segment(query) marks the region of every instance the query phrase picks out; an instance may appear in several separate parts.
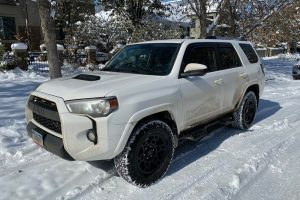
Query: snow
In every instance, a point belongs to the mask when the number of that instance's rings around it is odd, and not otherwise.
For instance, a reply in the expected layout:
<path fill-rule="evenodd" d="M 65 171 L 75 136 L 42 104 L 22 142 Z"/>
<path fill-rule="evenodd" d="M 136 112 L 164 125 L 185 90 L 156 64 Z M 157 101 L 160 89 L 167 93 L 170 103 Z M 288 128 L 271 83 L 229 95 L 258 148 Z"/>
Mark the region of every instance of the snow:
<path fill-rule="evenodd" d="M 27 73 L 17 69 L 6 73 L 0 72 L 0 176 L 1 200 L 14 199 L 130 199 L 190 199 L 203 199 L 207 200 L 216 199 L 240 199 L 244 200 L 257 199 L 300 199 L 300 116 L 298 111 L 300 106 L 300 82 L 292 79 L 291 72 L 297 56 L 287 55 L 263 59 L 267 78 L 264 94 L 261 98 L 255 124 L 247 131 L 242 131 L 222 126 L 212 131 L 210 135 L 200 142 L 184 141 L 176 150 L 174 159 L 166 175 L 160 182 L 146 189 L 137 188 L 118 177 L 110 161 L 89 163 L 76 161 L 72 162 L 63 160 L 47 152 L 32 142 L 27 135 L 24 118 L 24 108 L 27 97 L 40 83 L 48 80 L 47 71 L 41 70 L 36 66 L 31 66 Z M 65 75 L 79 73 L 85 69 L 75 70 L 66 65 L 63 69 Z"/>
<path fill-rule="evenodd" d="M 64 46 L 59 44 L 57 44 L 57 50 L 59 51 L 63 51 L 64 50 Z"/>
<path fill-rule="evenodd" d="M 112 10 L 110 11 L 105 11 L 103 10 L 95 14 L 95 16 L 105 21 L 107 21 L 111 20 L 112 16 Z"/>
<path fill-rule="evenodd" d="M 92 45 L 85 47 L 85 50 L 96 50 L 98 48 L 96 46 Z"/>
<path fill-rule="evenodd" d="M 59 51 L 63 51 L 64 50 L 64 46 L 59 44 L 57 44 L 57 50 Z M 41 51 L 42 50 L 46 48 L 46 45 L 45 44 L 41 44 L 40 47 Z"/>
<path fill-rule="evenodd" d="M 77 49 L 78 47 L 78 45 L 72 44 L 70 45 L 68 45 L 67 48 L 70 49 Z"/>
<path fill-rule="evenodd" d="M 14 43 L 11 45 L 11 49 L 22 50 L 27 50 L 28 46 L 24 43 L 18 42 L 19 43 Z"/>

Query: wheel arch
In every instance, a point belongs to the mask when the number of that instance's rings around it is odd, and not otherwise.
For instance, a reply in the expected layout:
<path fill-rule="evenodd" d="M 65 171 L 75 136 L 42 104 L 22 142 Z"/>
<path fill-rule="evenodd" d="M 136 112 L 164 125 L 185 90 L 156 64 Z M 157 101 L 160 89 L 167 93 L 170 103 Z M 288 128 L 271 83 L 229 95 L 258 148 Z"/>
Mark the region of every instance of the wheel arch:
<path fill-rule="evenodd" d="M 175 139 L 175 147 L 179 146 L 178 145 L 178 128 L 174 114 L 169 110 L 171 109 L 164 108 L 161 106 L 153 108 L 148 108 L 144 110 L 140 111 L 131 117 L 123 132 L 122 136 L 113 154 L 113 156 L 117 156 L 118 154 L 122 152 L 132 133 L 140 123 L 144 122 L 144 121 L 153 119 L 160 120 L 168 124 L 171 128 L 174 133 Z"/>
<path fill-rule="evenodd" d="M 168 124 L 177 136 L 178 134 L 178 130 L 177 125 L 175 121 L 174 116 L 168 111 L 160 111 L 162 112 L 155 113 L 145 117 L 139 120 L 135 126 L 135 128 L 141 123 L 145 121 L 154 119 L 156 120 L 160 120 Z"/>
<path fill-rule="evenodd" d="M 257 105 L 258 105 L 260 96 L 259 93 L 260 95 L 260 89 L 258 84 L 254 84 L 252 85 L 251 85 L 248 87 L 240 98 L 240 100 L 239 100 L 237 105 L 235 106 L 235 110 L 237 110 L 242 102 L 244 96 L 250 91 L 254 92 L 256 96 L 257 101 Z"/>

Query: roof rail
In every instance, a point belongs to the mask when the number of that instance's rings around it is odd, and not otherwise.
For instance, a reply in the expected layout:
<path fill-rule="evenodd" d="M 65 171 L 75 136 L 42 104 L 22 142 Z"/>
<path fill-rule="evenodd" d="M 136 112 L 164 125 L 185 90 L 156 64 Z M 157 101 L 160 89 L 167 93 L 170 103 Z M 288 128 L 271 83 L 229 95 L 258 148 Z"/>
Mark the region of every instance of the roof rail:
<path fill-rule="evenodd" d="M 227 40 L 233 40 L 242 41 L 246 41 L 248 40 L 244 37 L 239 37 L 237 38 L 233 37 L 229 37 L 215 36 L 207 36 L 206 39 L 212 39 Z"/>

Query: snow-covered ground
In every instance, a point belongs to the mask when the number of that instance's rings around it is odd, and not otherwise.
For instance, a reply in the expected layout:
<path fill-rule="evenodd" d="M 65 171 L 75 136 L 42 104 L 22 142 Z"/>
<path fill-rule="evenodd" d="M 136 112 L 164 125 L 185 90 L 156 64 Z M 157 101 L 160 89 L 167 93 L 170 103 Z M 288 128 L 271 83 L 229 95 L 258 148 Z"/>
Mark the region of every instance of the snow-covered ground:
<path fill-rule="evenodd" d="M 292 66 L 295 61 L 276 58 L 269 58 L 264 60 L 267 77 L 265 92 L 261 98 L 255 125 L 248 131 L 241 131 L 226 127 L 222 127 L 215 130 L 204 141 L 196 142 L 187 141 L 177 148 L 174 160 L 165 178 L 158 183 L 146 189 L 138 188 L 129 184 L 116 175 L 112 162 L 93 163 L 65 161 L 47 152 L 32 142 L 28 137 L 25 129 L 24 114 L 24 107 L 27 96 L 38 84 L 47 80 L 46 73 L 36 69 L 25 72 L 18 70 L 6 73 L 0 73 L 0 200 L 17 199 L 27 200 L 38 199 L 111 199 L 229 199 L 296 199 L 300 199 L 300 81 L 293 81 L 291 75 Z M 75 73 L 64 69 L 65 74 Z"/>

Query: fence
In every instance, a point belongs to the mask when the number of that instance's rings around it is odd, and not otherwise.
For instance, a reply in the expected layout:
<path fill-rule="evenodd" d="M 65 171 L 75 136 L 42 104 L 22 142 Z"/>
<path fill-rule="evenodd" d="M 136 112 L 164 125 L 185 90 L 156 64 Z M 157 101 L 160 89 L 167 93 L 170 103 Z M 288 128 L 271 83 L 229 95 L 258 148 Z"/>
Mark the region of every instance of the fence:
<path fill-rule="evenodd" d="M 88 54 L 84 53 L 77 53 L 65 52 L 65 53 L 61 55 L 59 53 L 59 58 L 61 63 L 66 62 L 77 67 L 80 66 L 86 66 L 88 63 Z M 47 54 L 46 52 L 29 52 L 28 55 L 28 65 L 34 66 L 39 68 L 48 67 Z M 97 64 L 103 63 L 107 62 L 110 58 L 111 57 L 108 53 L 98 52 L 97 51 L 96 56 L 94 63 Z"/>
<path fill-rule="evenodd" d="M 269 57 L 274 56 L 285 53 L 286 52 L 284 48 L 257 48 L 256 50 L 259 56 L 262 57 Z"/>

